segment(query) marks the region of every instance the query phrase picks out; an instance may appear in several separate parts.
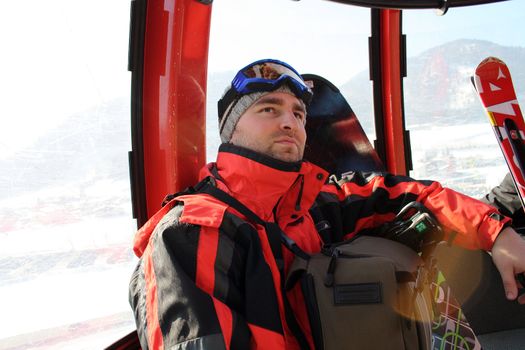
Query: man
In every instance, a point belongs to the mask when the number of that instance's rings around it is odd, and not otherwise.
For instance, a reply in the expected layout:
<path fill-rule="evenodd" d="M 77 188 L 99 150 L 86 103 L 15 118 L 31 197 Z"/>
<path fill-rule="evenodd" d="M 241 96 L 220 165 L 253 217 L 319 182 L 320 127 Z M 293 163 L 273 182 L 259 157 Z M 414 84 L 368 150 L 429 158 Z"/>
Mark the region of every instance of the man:
<path fill-rule="evenodd" d="M 306 107 L 311 97 L 311 91 L 294 69 L 285 63 L 274 60 L 260 60 L 241 69 L 219 103 L 219 125 L 222 143 L 216 162 L 207 165 L 201 171 L 201 179 L 208 178 L 216 187 L 232 196 L 265 221 L 274 223 L 306 253 L 318 253 L 322 244 L 349 238 L 366 229 L 370 230 L 391 219 L 407 203 L 417 200 L 433 212 L 454 243 L 466 248 L 492 250 L 493 258 L 501 273 L 508 299 L 517 298 L 517 288 L 514 274 L 525 272 L 525 244 L 508 225 L 510 220 L 500 215 L 495 208 L 442 187 L 436 182 L 415 180 L 399 176 L 355 173 L 336 182 L 327 180 L 327 174 L 323 169 L 302 160 L 306 139 Z M 130 284 L 130 298 L 143 348 L 212 349 L 299 349 L 299 343 L 291 330 L 292 322 L 286 318 L 288 302 L 309 345 L 314 348 L 300 287 L 296 286 L 283 297 L 279 267 L 274 257 L 266 226 L 256 223 L 223 202 L 207 194 L 184 194 L 171 201 L 137 233 L 134 250 L 141 258 Z M 285 274 L 295 256 L 281 247 Z"/>

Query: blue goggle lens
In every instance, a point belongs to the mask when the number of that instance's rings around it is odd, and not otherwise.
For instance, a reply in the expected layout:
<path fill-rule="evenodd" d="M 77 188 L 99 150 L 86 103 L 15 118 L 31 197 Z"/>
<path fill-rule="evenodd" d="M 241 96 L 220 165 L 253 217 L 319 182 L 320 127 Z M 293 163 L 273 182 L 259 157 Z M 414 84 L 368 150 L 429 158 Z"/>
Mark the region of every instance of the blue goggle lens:
<path fill-rule="evenodd" d="M 311 94 L 311 90 L 304 82 L 298 73 L 290 66 L 283 62 L 275 60 L 265 60 L 261 61 L 258 61 L 240 70 L 232 82 L 232 87 L 240 94 L 246 94 L 258 91 L 262 88 L 274 89 L 280 86 L 285 81 L 290 83 L 302 94 L 306 92 Z"/>

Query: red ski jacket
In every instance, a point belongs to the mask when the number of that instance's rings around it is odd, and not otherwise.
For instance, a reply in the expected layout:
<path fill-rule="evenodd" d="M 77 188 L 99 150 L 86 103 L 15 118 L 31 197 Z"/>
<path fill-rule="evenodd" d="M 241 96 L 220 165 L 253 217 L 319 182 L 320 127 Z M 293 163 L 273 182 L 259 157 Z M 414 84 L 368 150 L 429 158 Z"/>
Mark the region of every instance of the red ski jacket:
<path fill-rule="evenodd" d="M 206 193 L 177 196 L 137 232 L 133 249 L 140 259 L 130 283 L 130 299 L 143 349 L 298 349 L 299 345 L 286 322 L 280 276 L 264 227 L 249 221 L 232 208 Z M 433 212 L 445 230 L 446 236 L 465 248 L 490 250 L 497 235 L 510 219 L 500 215 L 495 208 L 430 181 L 416 181 L 408 177 L 369 173 L 355 173 L 336 182 L 328 179 L 325 171 L 309 162 L 285 163 L 227 143 L 220 147 L 217 162 L 202 168 L 201 177 L 212 176 L 220 189 L 236 198 L 265 221 L 274 222 L 307 253 L 319 252 L 322 244 L 349 238 L 364 230 L 369 231 L 393 219 L 397 212 L 409 202 L 419 201 Z M 298 322 L 313 349 L 313 344 L 301 291 L 299 285 L 286 294 Z M 285 274 L 293 259 L 293 254 L 283 248 Z"/>

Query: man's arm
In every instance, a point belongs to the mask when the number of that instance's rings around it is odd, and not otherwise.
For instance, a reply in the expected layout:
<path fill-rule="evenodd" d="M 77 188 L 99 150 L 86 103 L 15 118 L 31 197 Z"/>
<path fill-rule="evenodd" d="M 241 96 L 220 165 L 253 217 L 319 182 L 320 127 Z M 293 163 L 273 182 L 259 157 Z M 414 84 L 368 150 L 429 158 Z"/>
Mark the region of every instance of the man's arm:
<path fill-rule="evenodd" d="M 475 199 L 441 186 L 438 182 L 430 181 L 417 181 L 409 177 L 386 174 L 362 173 L 357 172 L 345 177 L 334 186 L 327 186 L 337 198 L 333 199 L 339 201 L 341 210 L 341 228 L 346 238 L 364 230 L 372 230 L 393 219 L 398 212 L 407 204 L 414 201 L 420 202 L 433 212 L 445 231 L 445 239 L 450 240 L 454 244 L 469 249 L 477 249 L 490 250 L 498 234 L 511 220 L 498 213 L 497 209 Z"/>
<path fill-rule="evenodd" d="M 343 217 L 347 215 L 362 215 L 355 220 L 359 223 L 350 228 L 354 230 L 365 229 L 369 227 L 377 227 L 392 218 L 391 215 L 402 208 L 407 203 L 414 200 L 420 201 L 433 212 L 448 233 L 457 232 L 454 242 L 465 248 L 491 250 L 493 260 L 500 273 L 508 300 L 516 299 L 518 292 L 518 286 L 515 279 L 516 274 L 525 273 L 525 241 L 510 227 L 506 227 L 511 220 L 500 215 L 495 208 L 472 198 L 442 187 L 439 183 L 427 181 L 416 181 L 407 177 L 387 175 L 379 176 L 356 174 L 339 184 L 338 196 L 343 202 L 343 208 L 347 213 L 343 213 Z M 518 298 L 519 303 L 525 303 L 525 294 Z"/>
<path fill-rule="evenodd" d="M 223 288 L 229 289 L 229 304 L 242 304 L 240 298 L 233 298 L 234 288 L 228 275 L 216 275 L 215 258 L 219 252 L 218 230 L 195 225 L 181 224 L 177 222 L 183 209 L 179 206 L 171 210 L 157 226 L 133 276 L 130 285 L 130 302 L 134 312 L 141 344 L 144 349 L 170 349 L 182 343 L 185 349 L 220 349 L 233 348 L 246 349 L 250 348 L 250 332 L 242 316 L 215 295 L 221 292 L 213 289 L 219 284 Z"/>

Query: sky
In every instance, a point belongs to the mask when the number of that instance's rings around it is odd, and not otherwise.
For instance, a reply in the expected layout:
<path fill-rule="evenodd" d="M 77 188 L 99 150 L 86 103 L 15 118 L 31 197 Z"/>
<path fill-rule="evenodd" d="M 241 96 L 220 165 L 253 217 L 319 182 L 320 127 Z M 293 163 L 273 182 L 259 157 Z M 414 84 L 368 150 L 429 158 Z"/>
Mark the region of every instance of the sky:
<path fill-rule="evenodd" d="M 119 0 L 96 0 L 85 2 L 74 0 L 59 0 L 44 1 L 32 0 L 16 1 L 0 0 L 0 43 L 2 50 L 0 57 L 0 159 L 12 154 L 18 149 L 33 142 L 37 137 L 55 126 L 69 116 L 120 96 L 129 95 L 130 74 L 127 70 L 127 60 L 129 21 L 129 1 Z"/>
<path fill-rule="evenodd" d="M 2 50 L 0 57 L 0 159 L 11 156 L 19 149 L 33 142 L 39 136 L 72 114 L 122 96 L 129 96 L 131 75 L 127 69 L 130 0 L 93 0 L 88 2 L 75 0 L 30 0 L 20 1 L 0 0 L 0 43 Z M 370 33 L 370 10 L 322 0 L 215 0 L 213 6 L 209 58 L 209 73 L 234 70 L 256 59 L 271 57 L 287 61 L 301 72 L 321 74 L 336 84 L 342 84 L 359 72 L 367 68 L 368 60 L 367 46 Z M 525 1 L 513 0 L 501 3 L 463 9 L 452 9 L 444 16 L 437 16 L 433 10 L 404 12 L 405 33 L 408 37 L 408 54 L 415 55 L 432 46 L 461 37 L 480 38 L 514 46 L 524 46 Z"/>
<path fill-rule="evenodd" d="M 506 46 L 518 46 L 525 47 L 525 37 L 523 33 L 525 29 L 525 1 L 519 0 L 511 0 L 497 3 L 480 5 L 473 7 L 460 7 L 452 8 L 443 16 L 437 16 L 433 10 L 417 11 L 404 11 L 404 31 L 407 35 L 409 44 L 407 49 L 409 55 L 419 54 L 420 52 L 433 46 L 437 43 L 441 44 L 458 38 L 481 39 L 491 41 Z"/>
<path fill-rule="evenodd" d="M 330 75 L 336 79 L 351 76 L 365 67 L 368 61 L 367 50 L 367 39 L 370 29 L 368 9 L 319 0 L 303 0 L 299 1 L 283 0 L 270 0 L 264 1 L 265 12 L 260 10 L 263 2 L 256 0 L 219 0 L 214 2 L 210 42 L 209 67 L 210 71 L 235 69 L 257 59 L 269 57 L 281 59 L 291 64 L 299 71 Z"/>
<path fill-rule="evenodd" d="M 290 63 L 301 72 L 309 71 L 324 75 L 337 84 L 346 82 L 348 78 L 367 67 L 368 63 L 368 37 L 370 33 L 370 9 L 321 0 L 264 0 L 266 12 L 260 10 L 262 2 L 257 0 L 215 0 L 212 14 L 212 26 L 210 42 L 210 70 L 220 70 L 235 69 L 257 59 L 271 55 L 281 58 Z M 525 46 L 524 28 L 512 30 L 514 25 L 522 25 L 525 21 L 525 1 L 520 0 L 509 1 L 472 7 L 451 8 L 444 16 L 438 16 L 434 10 L 408 10 L 403 12 L 404 33 L 408 36 L 408 55 L 416 55 L 433 46 L 459 38 L 481 38 L 506 45 Z"/>

